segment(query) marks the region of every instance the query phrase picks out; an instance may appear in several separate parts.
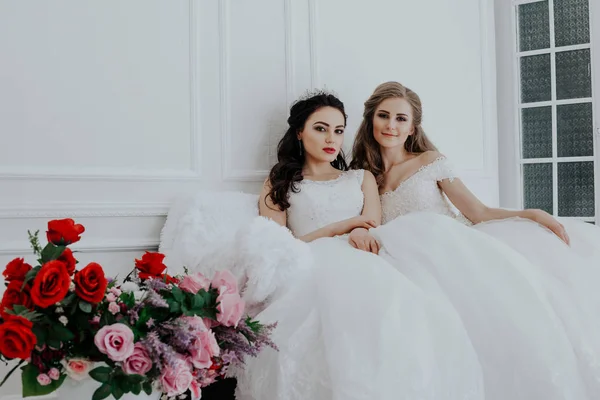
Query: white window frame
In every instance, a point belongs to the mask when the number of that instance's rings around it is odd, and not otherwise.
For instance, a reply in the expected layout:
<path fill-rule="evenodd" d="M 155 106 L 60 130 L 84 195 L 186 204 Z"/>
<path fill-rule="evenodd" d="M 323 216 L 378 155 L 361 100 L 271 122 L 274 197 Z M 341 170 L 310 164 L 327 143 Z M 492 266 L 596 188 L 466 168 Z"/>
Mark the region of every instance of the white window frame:
<path fill-rule="evenodd" d="M 589 0 L 590 16 L 590 44 L 555 47 L 554 26 L 554 0 L 548 0 L 549 12 L 550 48 L 521 52 L 518 48 L 518 25 L 516 7 L 523 4 L 534 3 L 547 0 L 496 0 L 496 30 L 497 44 L 498 104 L 499 128 L 500 202 L 501 207 L 522 209 L 524 205 L 522 168 L 523 164 L 551 163 L 553 172 L 553 214 L 558 216 L 558 162 L 594 161 L 595 217 L 565 217 L 581 220 L 600 223 L 600 163 L 597 159 L 599 154 L 600 128 L 598 121 L 600 114 L 600 105 L 598 100 L 600 91 L 600 31 L 600 4 L 594 0 Z M 594 156 L 580 157 L 557 157 L 557 106 L 566 104 L 588 103 L 592 103 L 594 123 Z M 555 66 L 556 52 L 590 49 L 592 88 L 592 97 L 579 99 L 556 100 L 556 75 Z M 521 142 L 521 121 L 522 109 L 543 106 L 552 106 L 552 157 L 522 159 Z M 551 73 L 551 101 L 522 104 L 520 92 L 520 57 L 550 53 Z M 502 57 L 511 57 L 512 70 L 507 71 L 507 63 L 503 62 Z M 507 130 L 512 131 L 512 140 L 505 135 Z M 501 87 L 509 82 L 512 88 Z"/>

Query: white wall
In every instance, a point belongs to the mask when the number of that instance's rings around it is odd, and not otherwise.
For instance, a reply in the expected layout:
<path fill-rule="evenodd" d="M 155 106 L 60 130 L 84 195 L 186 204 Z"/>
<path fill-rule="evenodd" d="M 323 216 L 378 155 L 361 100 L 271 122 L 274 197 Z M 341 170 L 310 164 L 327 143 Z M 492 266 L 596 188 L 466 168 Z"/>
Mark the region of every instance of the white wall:
<path fill-rule="evenodd" d="M 425 107 L 424 127 L 443 152 L 450 156 L 473 190 L 491 205 L 497 204 L 495 92 L 493 11 L 491 0 L 429 1 L 385 0 L 351 3 L 340 0 L 228 0 L 176 1 L 140 0 L 95 2 L 75 0 L 44 2 L 0 0 L 0 265 L 27 253 L 26 229 L 44 229 L 48 219 L 73 217 L 86 226 L 84 238 L 78 245 L 80 262 L 98 261 L 111 273 L 126 273 L 143 250 L 156 248 L 169 203 L 179 194 L 207 188 L 257 191 L 274 159 L 275 146 L 284 129 L 289 104 L 308 88 L 325 86 L 336 91 L 348 107 L 350 133 L 358 126 L 363 103 L 378 83 L 396 79 L 420 93 Z M 19 393 L 18 379 L 12 379 L 0 394 Z M 352 135 L 348 135 L 346 147 L 350 148 Z"/>

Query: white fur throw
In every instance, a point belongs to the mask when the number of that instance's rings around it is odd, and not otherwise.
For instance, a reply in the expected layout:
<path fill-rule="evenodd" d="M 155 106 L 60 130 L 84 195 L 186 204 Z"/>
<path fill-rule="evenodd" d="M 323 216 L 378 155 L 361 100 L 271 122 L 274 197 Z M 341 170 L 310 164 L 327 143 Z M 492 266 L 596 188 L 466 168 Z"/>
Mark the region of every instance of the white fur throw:
<path fill-rule="evenodd" d="M 288 229 L 267 218 L 257 217 L 249 224 L 239 230 L 235 242 L 235 251 L 234 266 L 237 276 L 243 275 L 247 278 L 243 298 L 250 304 L 258 304 L 276 298 L 281 291 L 285 289 L 286 285 L 293 282 L 296 275 L 311 268 L 313 264 L 312 254 L 308 245 L 304 242 L 295 238 Z"/>
<path fill-rule="evenodd" d="M 202 192 L 194 196 L 180 199 L 173 204 L 161 234 L 161 240 L 159 251 L 166 255 L 165 261 L 171 274 L 182 273 L 184 265 L 191 271 L 198 271 L 210 277 L 218 270 L 230 269 L 244 288 L 243 297 L 249 307 L 256 307 L 268 300 L 273 299 L 295 274 L 306 270 L 312 266 L 312 256 L 307 244 L 295 238 L 288 229 L 267 218 L 258 216 L 258 196 L 239 192 Z"/>
<path fill-rule="evenodd" d="M 193 196 L 181 198 L 175 202 L 170 210 L 165 224 L 162 230 L 159 251 L 166 255 L 165 263 L 169 266 L 170 272 L 174 274 L 183 272 L 183 265 L 191 271 L 200 271 L 210 276 L 216 271 L 231 268 L 233 257 L 233 240 L 238 229 L 249 222 L 258 215 L 258 196 L 241 192 L 213 191 L 203 191 Z"/>

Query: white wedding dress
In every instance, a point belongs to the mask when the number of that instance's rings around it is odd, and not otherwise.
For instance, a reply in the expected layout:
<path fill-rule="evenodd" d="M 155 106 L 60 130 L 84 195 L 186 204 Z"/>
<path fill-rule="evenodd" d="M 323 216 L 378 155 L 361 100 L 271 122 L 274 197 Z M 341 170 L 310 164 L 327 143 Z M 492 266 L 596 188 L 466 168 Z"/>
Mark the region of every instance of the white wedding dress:
<path fill-rule="evenodd" d="M 526 219 L 508 219 L 473 225 L 462 215 L 454 211 L 437 184 L 444 179 L 455 179 L 456 175 L 446 159 L 442 156 L 401 183 L 397 189 L 381 196 L 384 225 L 373 232 L 383 244 L 384 256 L 402 262 L 393 264 L 427 293 L 437 293 L 451 302 L 461 316 L 482 364 L 487 398 L 534 399 L 600 399 L 600 292 L 597 288 L 600 277 L 600 230 L 595 226 L 569 220 L 563 221 L 571 238 L 571 248 L 544 227 Z M 511 370 L 515 377 L 512 383 L 503 380 Z M 569 344 L 575 357 L 576 369 L 569 351 Z"/>
<path fill-rule="evenodd" d="M 291 281 L 283 295 L 271 302 L 256 318 L 265 323 L 278 322 L 272 338 L 280 350 L 265 349 L 255 358 L 248 358 L 242 372 L 238 372 L 237 400 L 291 400 L 296 399 L 325 400 L 484 400 L 483 380 L 480 363 L 459 316 L 445 299 L 428 294 L 380 257 L 351 247 L 346 237 L 318 239 L 309 244 L 315 260 L 313 267 Z M 300 193 L 290 193 L 290 207 L 287 214 L 288 226 L 297 237 L 333 222 L 360 215 L 363 205 L 362 183 L 363 171 L 347 171 L 336 180 L 324 182 L 305 180 L 300 183 Z"/>

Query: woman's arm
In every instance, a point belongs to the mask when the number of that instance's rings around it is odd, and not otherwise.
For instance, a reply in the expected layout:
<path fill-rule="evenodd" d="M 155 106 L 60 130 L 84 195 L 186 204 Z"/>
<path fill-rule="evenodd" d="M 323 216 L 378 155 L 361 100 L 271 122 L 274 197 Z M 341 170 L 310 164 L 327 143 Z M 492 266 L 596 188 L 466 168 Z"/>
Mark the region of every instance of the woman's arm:
<path fill-rule="evenodd" d="M 342 235 L 352 231 L 355 228 L 360 227 L 368 229 L 376 226 L 376 222 L 369 219 L 363 216 L 352 218 L 331 224 L 297 238 L 303 241 L 308 242 L 324 237 L 332 237 L 338 235 Z M 259 199 L 259 213 L 260 215 L 271 219 L 283 226 L 287 226 L 286 212 L 282 210 L 278 206 L 273 203 L 269 193 L 271 189 L 270 181 L 267 179 L 264 184 Z"/>
<path fill-rule="evenodd" d="M 447 178 L 437 183 L 448 198 L 457 208 L 462 214 L 475 224 L 486 221 L 498 219 L 504 219 L 514 217 L 519 217 L 532 220 L 546 227 L 556 234 L 560 239 L 569 245 L 569 238 L 563 225 L 550 215 L 542 210 L 538 210 L 530 209 L 518 211 L 512 211 L 488 207 L 479 200 L 464 184 L 460 179 L 455 178 L 451 180 Z"/>
<path fill-rule="evenodd" d="M 366 218 L 375 222 L 375 227 L 381 225 L 382 211 L 377 184 L 373 174 L 365 169 L 363 179 L 362 188 L 364 199 L 363 209 L 361 215 Z M 380 246 L 376 239 L 368 232 L 368 228 L 358 227 L 350 231 L 349 242 L 353 247 L 378 254 Z"/>

